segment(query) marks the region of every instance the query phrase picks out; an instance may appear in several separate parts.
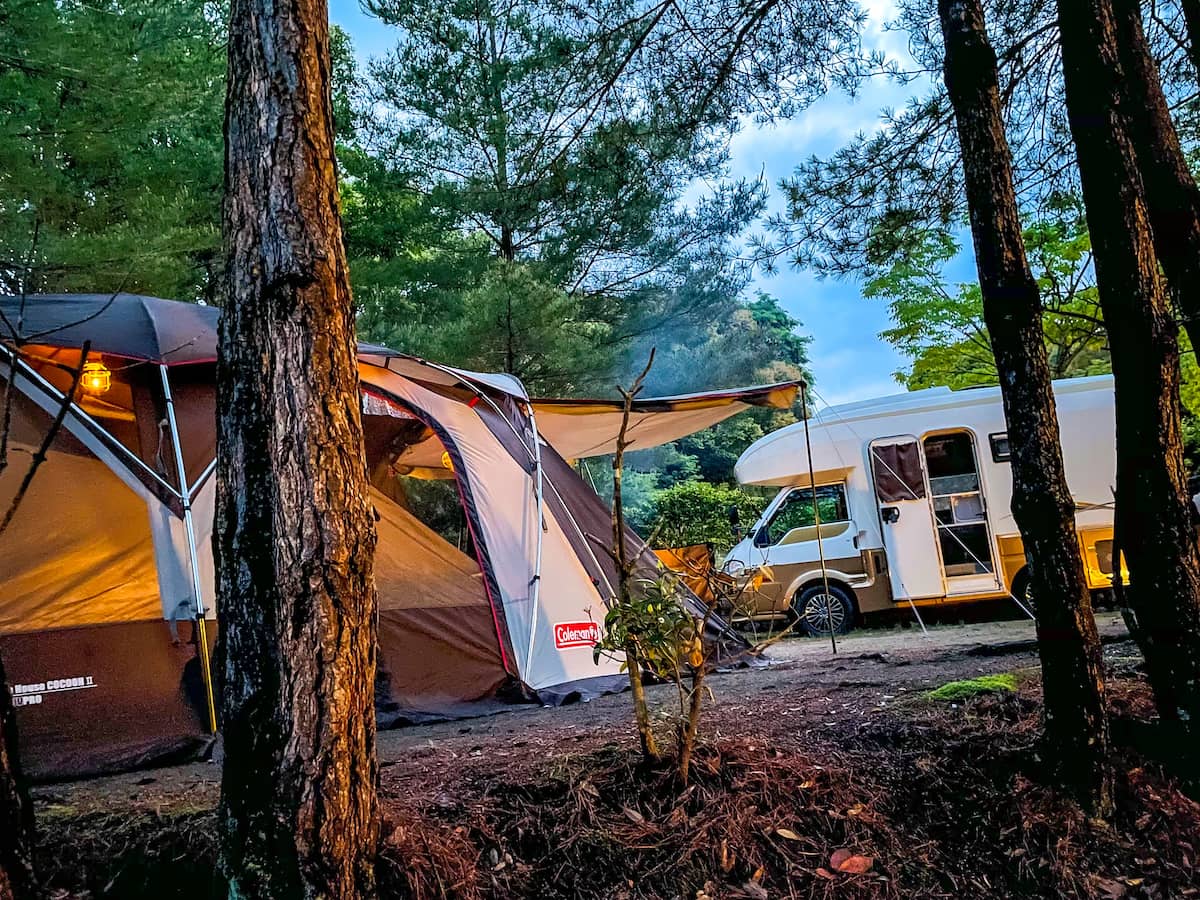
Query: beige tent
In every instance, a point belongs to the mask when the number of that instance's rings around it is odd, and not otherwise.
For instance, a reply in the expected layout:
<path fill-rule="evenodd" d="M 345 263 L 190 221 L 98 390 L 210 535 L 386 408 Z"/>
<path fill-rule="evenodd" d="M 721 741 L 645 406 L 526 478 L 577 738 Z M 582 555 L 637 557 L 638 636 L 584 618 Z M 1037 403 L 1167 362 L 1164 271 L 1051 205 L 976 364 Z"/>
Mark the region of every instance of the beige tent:
<path fill-rule="evenodd" d="M 59 406 L 84 340 L 112 378 L 105 391 L 77 395 L 13 525 L 0 539 L 0 645 L 15 691 L 25 756 L 33 773 L 46 778 L 120 768 L 191 754 L 212 735 L 217 709 L 209 655 L 219 638 L 210 542 L 215 490 L 214 358 L 216 311 L 151 297 L 32 297 L 25 308 L 25 332 L 43 334 L 41 346 L 26 345 L 16 378 L 16 448 L 31 452 Z M 625 682 L 620 659 L 593 661 L 590 640 L 599 634 L 616 575 L 602 548 L 608 530 L 608 509 L 563 460 L 603 449 L 614 408 L 606 401 L 531 401 L 512 376 L 464 372 L 369 346 L 360 350 L 363 422 L 379 532 L 376 572 L 380 597 L 378 711 L 381 724 L 476 713 L 515 699 L 555 702 L 618 688 Z M 734 414 L 748 404 L 787 405 L 796 389 L 785 385 L 717 395 L 640 401 L 636 422 L 646 447 Z M 454 479 L 471 537 L 470 556 L 445 541 L 397 504 L 396 477 L 423 469 Z M 658 564 L 634 534 L 629 537 L 649 571 Z M 0 504 L 16 489 L 11 473 L 0 479 Z M 14 298 L 0 298 L 0 311 L 13 312 Z M 550 422 L 550 442 L 537 429 Z"/>

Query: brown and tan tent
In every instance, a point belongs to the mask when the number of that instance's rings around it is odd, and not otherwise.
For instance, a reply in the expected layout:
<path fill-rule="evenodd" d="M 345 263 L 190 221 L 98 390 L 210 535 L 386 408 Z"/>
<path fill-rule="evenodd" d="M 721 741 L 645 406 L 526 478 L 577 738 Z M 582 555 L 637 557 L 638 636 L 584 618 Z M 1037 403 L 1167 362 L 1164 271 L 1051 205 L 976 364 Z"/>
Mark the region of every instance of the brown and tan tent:
<path fill-rule="evenodd" d="M 61 405 L 84 343 L 90 342 L 89 361 L 103 365 L 108 387 L 76 396 L 9 530 L 0 536 L 0 646 L 15 699 L 26 765 L 36 777 L 64 777 L 185 758 L 207 746 L 217 721 L 209 655 L 219 638 L 210 541 L 215 491 L 215 309 L 124 294 L 0 298 L 0 379 L 10 372 L 11 324 L 20 317 L 24 347 L 13 377 L 13 464 L 0 477 L 0 511 L 7 509 L 29 459 Z M 363 422 L 379 532 L 376 570 L 380 599 L 378 710 L 381 725 L 480 713 L 519 699 L 554 702 L 622 687 L 620 659 L 592 660 L 591 643 L 599 633 L 616 575 L 602 548 L 609 529 L 607 507 L 565 461 L 608 449 L 619 425 L 609 401 L 532 401 L 512 376 L 466 372 L 367 345 L 360 347 Z M 639 446 L 651 446 L 725 419 L 750 405 L 788 405 L 796 387 L 777 385 L 718 394 L 638 401 Z M 470 535 L 468 555 L 425 526 L 398 502 L 397 480 L 410 473 L 454 480 Z M 657 565 L 653 555 L 631 534 L 647 569 Z"/>

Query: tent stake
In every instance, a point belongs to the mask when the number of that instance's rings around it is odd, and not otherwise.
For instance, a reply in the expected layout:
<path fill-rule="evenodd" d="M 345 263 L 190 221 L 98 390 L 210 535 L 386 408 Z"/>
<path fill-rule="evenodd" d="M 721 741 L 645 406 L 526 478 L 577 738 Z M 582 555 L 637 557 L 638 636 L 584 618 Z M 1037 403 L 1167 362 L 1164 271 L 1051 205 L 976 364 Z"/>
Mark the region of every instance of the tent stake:
<path fill-rule="evenodd" d="M 809 415 L 806 380 L 800 380 L 800 389 L 807 457 L 813 504 L 814 520 L 817 536 L 817 543 L 822 576 L 827 620 L 832 651 L 835 656 L 838 651 L 833 622 L 827 566 L 823 549 L 823 540 L 821 532 L 821 523 L 809 429 Z"/>
<path fill-rule="evenodd" d="M 167 367 L 159 365 L 168 422 L 170 428 L 183 514 L 195 600 L 197 633 L 210 729 L 213 734 L 217 734 L 217 722 L 205 622 L 205 615 L 192 509 L 191 494 L 188 484 Z"/>

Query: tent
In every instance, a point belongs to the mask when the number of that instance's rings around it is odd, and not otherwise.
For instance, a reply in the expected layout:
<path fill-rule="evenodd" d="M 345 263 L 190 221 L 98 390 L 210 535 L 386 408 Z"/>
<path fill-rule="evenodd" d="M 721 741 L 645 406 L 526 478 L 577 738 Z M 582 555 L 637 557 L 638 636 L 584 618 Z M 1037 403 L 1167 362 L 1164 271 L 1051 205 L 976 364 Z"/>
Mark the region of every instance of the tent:
<path fill-rule="evenodd" d="M 109 384 L 75 397 L 11 528 L 0 539 L 0 644 L 14 697 L 28 769 L 37 777 L 63 777 L 191 757 L 210 740 L 217 719 L 210 652 L 219 640 L 210 543 L 215 493 L 215 309 L 130 294 L 0 297 L 0 378 L 12 371 L 5 339 L 23 336 L 21 361 L 12 374 L 14 466 L 0 481 L 0 514 L 8 508 L 25 460 L 48 432 L 85 343 Z M 626 682 L 618 659 L 593 662 L 591 651 L 617 576 L 604 548 L 610 529 L 607 507 L 566 462 L 609 448 L 620 422 L 610 401 L 533 400 L 512 376 L 466 372 L 364 344 L 359 351 L 364 430 L 379 536 L 376 571 L 380 600 L 378 714 L 381 725 L 480 713 L 520 699 L 553 703 L 619 688 Z M 794 384 L 637 402 L 635 446 L 649 447 L 708 426 L 753 405 L 783 406 L 794 400 Z M 405 510 L 395 486 L 404 474 L 452 479 L 470 532 L 469 554 L 448 542 Z M 658 565 L 652 553 L 632 533 L 629 538 L 647 572 Z"/>

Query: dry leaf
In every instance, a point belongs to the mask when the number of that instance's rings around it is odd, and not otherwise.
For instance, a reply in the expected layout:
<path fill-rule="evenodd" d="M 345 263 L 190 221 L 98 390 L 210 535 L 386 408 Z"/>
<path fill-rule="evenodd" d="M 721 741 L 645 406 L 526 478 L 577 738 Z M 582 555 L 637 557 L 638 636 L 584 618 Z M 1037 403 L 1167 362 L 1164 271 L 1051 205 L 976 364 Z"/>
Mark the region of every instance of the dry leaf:
<path fill-rule="evenodd" d="M 832 868 L 838 871 L 850 874 L 863 874 L 871 870 L 873 863 L 873 858 L 853 854 L 849 849 L 841 848 L 832 854 L 830 861 Z"/>
<path fill-rule="evenodd" d="M 753 900 L 768 900 L 769 895 L 766 889 L 756 882 L 752 881 L 748 881 L 742 886 L 742 890 L 745 895 Z"/>
<path fill-rule="evenodd" d="M 644 824 L 646 820 L 644 816 L 639 812 L 631 807 L 626 806 L 622 808 L 624 813 L 628 819 L 636 824 Z"/>
<path fill-rule="evenodd" d="M 800 841 L 803 839 L 797 833 L 789 829 L 784 828 L 780 828 L 775 831 L 781 837 L 793 841 Z"/>
<path fill-rule="evenodd" d="M 815 870 L 815 874 L 820 877 L 829 880 L 835 880 L 835 875 L 822 867 L 820 867 Z"/>
<path fill-rule="evenodd" d="M 733 867 L 737 860 L 737 856 L 736 852 L 729 852 L 728 843 L 726 839 L 722 839 L 720 846 L 720 867 L 723 872 L 728 873 Z"/>

